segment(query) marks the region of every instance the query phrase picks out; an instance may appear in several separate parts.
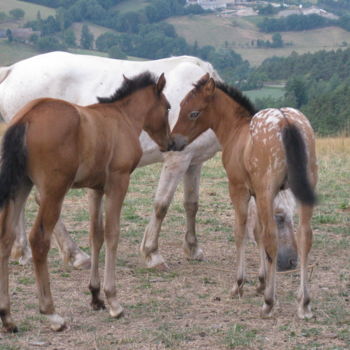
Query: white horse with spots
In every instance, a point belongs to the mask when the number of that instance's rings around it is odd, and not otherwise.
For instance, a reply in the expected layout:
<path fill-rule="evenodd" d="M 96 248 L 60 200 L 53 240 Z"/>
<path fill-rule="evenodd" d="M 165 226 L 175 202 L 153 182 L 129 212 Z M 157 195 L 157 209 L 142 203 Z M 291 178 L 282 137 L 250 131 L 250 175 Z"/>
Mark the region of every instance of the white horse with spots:
<path fill-rule="evenodd" d="M 167 82 L 164 92 L 171 105 L 169 116 L 170 127 L 174 126 L 178 116 L 180 102 L 198 79 L 207 72 L 218 80 L 218 75 L 210 64 L 195 57 L 183 56 L 143 62 L 128 61 L 59 52 L 53 52 L 36 56 L 19 62 L 11 66 L 0 68 L 0 112 L 5 121 L 9 121 L 22 106 L 31 100 L 42 97 L 49 97 L 62 99 L 81 105 L 87 105 L 97 102 L 96 96 L 110 96 L 121 83 L 124 75 L 130 77 L 147 70 L 159 75 L 164 71 Z M 182 152 L 172 152 L 162 155 L 157 146 L 146 133 L 142 132 L 140 139 L 143 150 L 143 156 L 138 166 L 143 166 L 157 162 L 165 161 L 155 196 L 154 208 L 149 223 L 146 228 L 140 249 L 147 267 L 166 267 L 165 261 L 159 252 L 158 241 L 161 225 L 179 182 L 183 179 L 184 185 L 184 207 L 186 212 L 187 226 L 183 247 L 187 258 L 202 259 L 203 253 L 197 242 L 195 227 L 195 219 L 198 207 L 199 183 L 202 164 L 219 150 L 219 145 L 213 132 L 210 130 L 202 135 Z M 58 221 L 54 234 L 66 262 L 70 261 L 75 267 L 86 267 L 89 263 L 89 258 L 71 239 L 63 223 Z M 23 263 L 29 260 L 31 255 L 27 242 L 24 226 L 24 214 L 17 232 L 20 232 L 15 245 L 15 255 L 22 256 Z M 291 263 L 296 255 L 295 249 L 292 255 L 283 255 L 281 269 L 293 267 Z M 287 210 L 283 208 L 286 202 L 277 200 L 277 205 L 283 213 L 283 222 L 290 222 L 292 218 Z M 289 229 L 288 239 L 289 252 L 295 247 L 293 231 Z"/>

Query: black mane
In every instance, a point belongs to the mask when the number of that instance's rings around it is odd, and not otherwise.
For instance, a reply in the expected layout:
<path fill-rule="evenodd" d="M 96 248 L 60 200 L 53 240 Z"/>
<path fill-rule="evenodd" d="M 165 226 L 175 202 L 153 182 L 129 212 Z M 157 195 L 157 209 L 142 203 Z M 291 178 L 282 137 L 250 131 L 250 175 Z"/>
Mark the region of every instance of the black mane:
<path fill-rule="evenodd" d="M 239 104 L 246 110 L 249 112 L 250 116 L 252 116 L 257 113 L 257 110 L 254 105 L 247 96 L 244 95 L 240 90 L 225 83 L 220 81 L 215 81 L 215 84 L 217 88 L 218 88 L 228 95 Z M 197 89 L 205 85 L 206 81 L 201 81 L 201 80 L 194 84 L 194 85 L 196 89 Z"/>
<path fill-rule="evenodd" d="M 148 71 L 144 72 L 131 78 L 124 79 L 124 80 L 120 88 L 119 87 L 112 96 L 108 97 L 97 97 L 99 103 L 112 103 L 120 100 L 141 89 L 146 87 L 150 85 L 155 85 L 157 82 L 156 76 Z"/>

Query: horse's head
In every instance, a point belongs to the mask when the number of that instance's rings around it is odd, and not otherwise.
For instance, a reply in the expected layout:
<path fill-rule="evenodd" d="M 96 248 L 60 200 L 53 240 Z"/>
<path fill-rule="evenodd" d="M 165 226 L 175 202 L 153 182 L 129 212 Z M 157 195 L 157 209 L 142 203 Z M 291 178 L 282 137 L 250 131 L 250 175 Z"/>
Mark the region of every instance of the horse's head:
<path fill-rule="evenodd" d="M 174 143 L 173 150 L 181 150 L 194 140 L 197 137 L 202 133 L 211 127 L 210 114 L 210 110 L 208 107 L 215 91 L 215 81 L 210 77 L 208 72 L 195 84 L 193 89 L 185 96 L 180 105 L 179 117 L 172 132 L 173 139 Z"/>
<path fill-rule="evenodd" d="M 294 237 L 292 217 L 288 216 L 286 212 L 275 212 L 275 220 L 277 225 L 278 233 L 278 246 L 277 267 L 278 271 L 284 271 L 296 268 L 298 263 L 298 255 L 296 242 Z"/>
<path fill-rule="evenodd" d="M 152 87 L 151 94 L 147 94 L 145 102 L 151 106 L 148 110 L 143 129 L 147 132 L 152 139 L 157 143 L 159 147 L 162 152 L 167 151 L 171 149 L 173 144 L 172 140 L 170 136 L 170 129 L 168 121 L 168 114 L 170 107 L 170 105 L 163 92 L 166 82 L 165 76 L 163 72 L 158 80 L 156 84 Z"/>

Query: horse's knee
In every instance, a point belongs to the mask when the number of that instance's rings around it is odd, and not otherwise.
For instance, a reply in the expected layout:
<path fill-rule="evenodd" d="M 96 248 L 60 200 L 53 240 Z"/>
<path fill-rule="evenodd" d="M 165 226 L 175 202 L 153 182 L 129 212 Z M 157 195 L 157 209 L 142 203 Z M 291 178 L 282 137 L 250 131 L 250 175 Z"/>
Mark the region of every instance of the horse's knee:
<path fill-rule="evenodd" d="M 34 235 L 29 235 L 29 240 L 32 251 L 33 260 L 38 262 L 45 261 L 47 257 L 48 252 L 50 248 L 50 239 L 48 238 L 43 237 L 39 239 Z"/>
<path fill-rule="evenodd" d="M 194 216 L 195 216 L 198 210 L 198 202 L 193 202 L 185 201 L 184 204 L 183 204 L 187 214 Z"/>
<path fill-rule="evenodd" d="M 165 203 L 160 201 L 159 202 L 157 201 L 154 208 L 157 219 L 162 220 L 163 220 L 166 215 L 169 205 L 169 203 Z"/>

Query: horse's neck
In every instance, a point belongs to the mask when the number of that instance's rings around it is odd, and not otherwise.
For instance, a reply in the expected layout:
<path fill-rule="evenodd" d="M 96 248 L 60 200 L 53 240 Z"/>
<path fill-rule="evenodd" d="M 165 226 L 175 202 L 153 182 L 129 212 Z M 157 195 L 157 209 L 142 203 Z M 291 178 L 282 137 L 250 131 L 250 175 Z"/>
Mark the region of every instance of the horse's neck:
<path fill-rule="evenodd" d="M 128 120 L 133 126 L 133 127 L 139 136 L 143 129 L 145 122 L 146 116 L 148 112 L 149 108 L 149 104 L 145 102 L 145 98 L 142 94 L 142 91 L 139 91 L 121 101 L 116 103 L 116 108 L 121 109 L 126 116 L 127 116 Z"/>
<path fill-rule="evenodd" d="M 232 99 L 224 93 L 220 91 L 214 95 L 214 101 L 212 111 L 213 118 L 214 122 L 212 127 L 223 149 L 229 143 L 231 147 L 238 141 L 239 137 L 244 131 L 249 129 L 250 119 L 245 115 L 249 113 L 245 109 Z"/>

